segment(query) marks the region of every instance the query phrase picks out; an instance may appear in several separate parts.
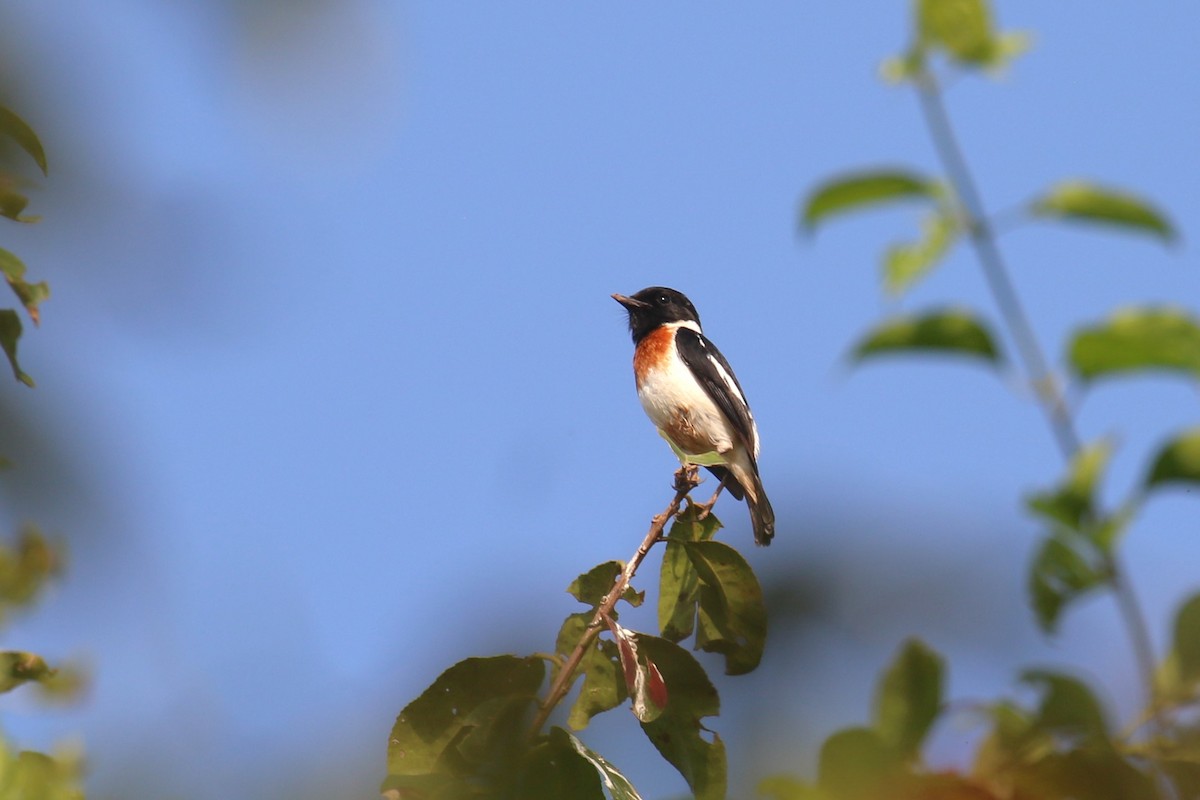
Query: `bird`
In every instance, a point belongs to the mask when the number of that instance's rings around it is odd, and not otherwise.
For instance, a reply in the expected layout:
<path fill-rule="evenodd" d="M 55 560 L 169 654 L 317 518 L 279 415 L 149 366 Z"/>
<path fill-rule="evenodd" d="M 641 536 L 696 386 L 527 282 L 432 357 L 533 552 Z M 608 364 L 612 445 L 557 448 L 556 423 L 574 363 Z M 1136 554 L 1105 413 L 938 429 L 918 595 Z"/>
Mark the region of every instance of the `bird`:
<path fill-rule="evenodd" d="M 747 503 L 756 545 L 769 545 L 774 535 L 775 516 L 760 479 L 757 461 L 761 445 L 756 423 L 743 391 L 728 361 L 702 331 L 699 315 L 691 301 L 678 290 L 655 285 L 628 296 L 617 294 L 611 296 L 627 310 L 629 327 L 635 347 L 633 365 L 638 396 L 648 417 L 684 464 L 700 464 L 712 472 L 731 495 Z"/>

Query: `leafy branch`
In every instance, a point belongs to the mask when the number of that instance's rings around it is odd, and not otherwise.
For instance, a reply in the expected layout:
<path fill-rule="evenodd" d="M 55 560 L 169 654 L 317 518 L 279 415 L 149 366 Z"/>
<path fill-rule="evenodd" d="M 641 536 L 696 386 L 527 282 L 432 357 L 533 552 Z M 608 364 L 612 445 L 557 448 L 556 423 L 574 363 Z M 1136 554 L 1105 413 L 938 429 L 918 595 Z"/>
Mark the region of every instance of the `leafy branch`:
<path fill-rule="evenodd" d="M 1068 467 L 1057 485 L 1030 495 L 1027 508 L 1048 530 L 1030 566 L 1029 591 L 1037 622 L 1052 633 L 1066 607 L 1088 593 L 1105 587 L 1112 592 L 1131 643 L 1146 699 L 1145 710 L 1125 736 L 1111 730 L 1101 705 L 1084 682 L 1056 673 L 1029 671 L 1020 680 L 1042 692 L 1041 706 L 1029 712 L 1007 701 L 988 709 L 993 732 L 981 747 L 970 791 L 974 797 L 980 784 L 998 797 L 1200 797 L 1200 734 L 1194 715 L 1200 679 L 1194 656 L 1200 636 L 1200 594 L 1188 601 L 1178 613 L 1173 649 L 1159 666 L 1135 592 L 1120 562 L 1117 545 L 1143 504 L 1165 485 L 1200 485 L 1200 433 L 1192 429 L 1165 442 L 1137 487 L 1111 510 L 1096 496 L 1113 448 L 1108 440 L 1084 442 L 1065 398 L 1065 382 L 1051 367 L 1029 321 L 998 244 L 996 231 L 946 112 L 938 69 L 961 73 L 1000 70 L 1024 48 L 1024 35 L 997 33 L 986 0 L 916 0 L 914 40 L 902 55 L 885 63 L 884 77 L 913 87 L 945 176 L 944 180 L 905 170 L 858 170 L 827 181 L 810 194 L 801 212 L 801 226 L 810 231 L 832 216 L 903 201 L 923 204 L 927 209 L 918 242 L 891 246 L 883 256 L 883 285 L 888 294 L 899 295 L 934 271 L 958 241 L 967 240 L 975 253 L 1009 339 L 1014 343 L 1022 376 L 1031 388 Z M 1192 313 L 1178 309 L 1149 307 L 1118 312 L 1110 321 L 1079 330 L 1068 347 L 1068 361 L 1080 385 L 1141 372 L 1168 371 L 1200 378 L 1200 324 Z M 985 319 L 972 311 L 938 309 L 886 320 L 855 346 L 857 360 L 914 352 L 958 354 L 1002 367 L 1005 358 Z M 1019 219 L 1080 222 L 1173 242 L 1176 230 L 1165 215 L 1134 193 L 1071 179 L 1055 185 L 1026 204 Z M 883 786 L 929 792 L 932 775 L 919 769 L 919 751 L 898 752 L 858 733 L 830 737 L 825 749 L 880 766 L 851 786 L 829 779 L 824 749 L 816 796 L 851 799 L 870 795 Z M 787 800 L 813 797 L 806 785 L 772 784 L 763 791 Z M 966 792 L 969 785 L 942 784 L 942 792 Z M 931 687 L 915 676 L 908 685 Z"/>
<path fill-rule="evenodd" d="M 711 538 L 721 526 L 707 504 L 692 503 L 689 494 L 699 483 L 696 467 L 687 465 L 675 474 L 673 497 L 663 512 L 655 516 L 629 562 L 607 561 L 580 575 L 567 590 L 589 610 L 568 615 L 560 628 L 553 653 L 466 659 L 448 669 L 398 716 L 389 741 L 388 776 L 383 785 L 384 796 L 393 800 L 424 798 L 566 798 L 634 800 L 640 796 L 615 766 L 588 748 L 577 735 L 597 715 L 628 703 L 650 745 L 683 776 L 697 800 L 723 800 L 726 791 L 727 771 L 724 743 L 702 723 L 719 712 L 719 696 L 700 663 L 677 643 L 693 637 L 695 648 L 723 656 L 727 674 L 743 674 L 757 667 L 765 644 L 766 614 L 760 586 L 745 560 L 732 548 Z M 665 542 L 659 576 L 658 637 L 628 629 L 618 620 L 618 602 L 640 607 L 645 596 L 630 585 L 652 548 Z M 569 729 L 545 725 L 582 675 L 583 681 L 566 719 Z M 549 689 L 539 698 L 548 662 L 551 666 Z"/>
<path fill-rule="evenodd" d="M 664 541 L 663 532 L 667 523 L 677 514 L 684 499 L 699 483 L 697 467 L 685 466 L 675 473 L 675 495 L 663 512 L 653 518 L 645 537 L 597 608 L 582 637 L 558 672 L 530 727 L 530 735 L 537 735 L 555 707 L 568 692 L 589 647 L 604 627 L 612 622 L 612 613 L 619 599 L 634 599 L 626 595 L 630 582 L 653 546 L 660 541 Z"/>

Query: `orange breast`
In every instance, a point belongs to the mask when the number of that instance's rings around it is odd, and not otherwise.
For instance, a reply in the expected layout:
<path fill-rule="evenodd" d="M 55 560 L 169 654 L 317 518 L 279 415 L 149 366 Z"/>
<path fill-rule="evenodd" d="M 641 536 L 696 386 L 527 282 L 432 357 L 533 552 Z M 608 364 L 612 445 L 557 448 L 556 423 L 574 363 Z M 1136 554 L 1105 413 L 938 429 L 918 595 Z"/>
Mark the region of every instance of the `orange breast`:
<path fill-rule="evenodd" d="M 657 329 L 642 339 L 635 350 L 634 361 L 634 369 L 636 381 L 639 388 L 644 384 L 647 375 L 654 371 L 665 367 L 671 351 L 675 334 L 675 329 L 663 326 Z"/>

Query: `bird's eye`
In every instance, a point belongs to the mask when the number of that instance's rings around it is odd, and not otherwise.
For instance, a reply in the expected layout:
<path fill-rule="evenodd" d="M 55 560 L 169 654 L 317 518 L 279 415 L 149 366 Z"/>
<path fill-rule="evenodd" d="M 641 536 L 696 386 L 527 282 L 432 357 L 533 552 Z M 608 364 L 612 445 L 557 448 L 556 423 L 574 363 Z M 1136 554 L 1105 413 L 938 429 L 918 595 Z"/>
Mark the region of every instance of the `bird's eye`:
<path fill-rule="evenodd" d="M 669 299 L 666 294 L 661 294 L 656 297 L 656 301 L 659 305 L 664 306 L 669 303 Z"/>

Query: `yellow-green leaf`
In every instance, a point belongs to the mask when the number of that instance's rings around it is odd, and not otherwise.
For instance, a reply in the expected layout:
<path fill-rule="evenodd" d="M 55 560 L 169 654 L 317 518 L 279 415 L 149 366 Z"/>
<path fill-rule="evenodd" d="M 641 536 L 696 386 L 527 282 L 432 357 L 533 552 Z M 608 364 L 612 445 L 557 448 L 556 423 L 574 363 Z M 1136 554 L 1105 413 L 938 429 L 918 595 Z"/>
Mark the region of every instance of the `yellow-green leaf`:
<path fill-rule="evenodd" d="M 1182 483 L 1195 484 L 1200 483 L 1200 428 L 1193 428 L 1171 440 L 1161 448 L 1155 459 L 1145 482 L 1147 489 L 1168 483 Z"/>
<path fill-rule="evenodd" d="M 821 222 L 829 217 L 875 205 L 909 199 L 936 199 L 939 189 L 936 183 L 922 176 L 902 170 L 881 169 L 844 174 L 833 178 L 818 186 L 809 196 L 802 210 L 801 218 L 802 228 L 811 232 Z"/>
<path fill-rule="evenodd" d="M 0 107 L 0 133 L 9 137 L 34 160 L 43 174 L 48 174 L 48 169 L 46 156 L 42 145 L 38 137 L 31 127 L 22 119 L 9 109 Z"/>
<path fill-rule="evenodd" d="M 916 353 L 938 353 L 962 355 L 985 360 L 998 365 L 1002 359 L 991 335 L 982 322 L 969 312 L 961 310 L 943 310 L 919 315 L 895 317 L 878 326 L 856 345 L 852 352 L 852 359 L 859 360 L 874 356 Z"/>
<path fill-rule="evenodd" d="M 937 266 L 957 237 L 958 227 L 956 220 L 948 213 L 939 210 L 922 220 L 922 236 L 917 242 L 892 245 L 885 254 L 883 262 L 883 279 L 885 291 L 892 295 L 899 295 L 928 274 Z"/>
<path fill-rule="evenodd" d="M 941 707 L 944 665 L 943 659 L 919 640 L 909 639 L 904 643 L 879 683 L 875 699 L 875 729 L 882 739 L 905 759 L 915 758 Z"/>
<path fill-rule="evenodd" d="M 985 0 L 918 0 L 917 9 L 918 32 L 921 43 L 925 46 L 941 47 L 953 60 L 969 64 L 984 65 L 991 61 L 997 48 L 994 38 L 990 10 Z"/>
<path fill-rule="evenodd" d="M 1187 684 L 1200 680 L 1200 594 L 1196 594 L 1187 600 L 1177 613 L 1174 626 L 1173 645 L 1173 653 L 1179 673 L 1180 680 Z"/>
<path fill-rule="evenodd" d="M 1175 236 L 1174 228 L 1165 215 L 1144 199 L 1120 189 L 1110 188 L 1084 181 L 1075 180 L 1060 183 L 1032 202 L 1030 212 L 1037 217 L 1060 218 L 1128 228 L 1155 236 L 1165 241 L 1171 241 Z"/>
<path fill-rule="evenodd" d="M 1161 370 L 1184 372 L 1200 378 L 1200 321 L 1183 309 L 1146 307 L 1122 310 L 1102 324 L 1082 329 L 1075 334 L 1069 349 L 1069 361 L 1078 376 L 1088 380 L 1134 371 Z"/>

